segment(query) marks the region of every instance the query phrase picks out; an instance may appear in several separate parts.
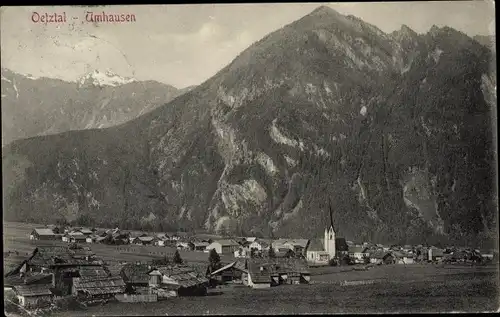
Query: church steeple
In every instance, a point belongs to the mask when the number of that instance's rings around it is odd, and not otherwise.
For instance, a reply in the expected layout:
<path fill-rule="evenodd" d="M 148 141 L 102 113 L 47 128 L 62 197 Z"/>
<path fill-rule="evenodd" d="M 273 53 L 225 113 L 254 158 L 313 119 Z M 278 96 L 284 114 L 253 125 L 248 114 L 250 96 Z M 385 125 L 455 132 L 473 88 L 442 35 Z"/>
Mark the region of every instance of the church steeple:
<path fill-rule="evenodd" d="M 325 227 L 324 247 L 325 251 L 329 253 L 330 259 L 335 257 L 336 250 L 335 241 L 335 234 L 336 236 L 335 229 L 333 223 L 333 212 L 330 201 L 328 206 L 329 210 L 330 218 L 330 226 L 326 228 Z"/>

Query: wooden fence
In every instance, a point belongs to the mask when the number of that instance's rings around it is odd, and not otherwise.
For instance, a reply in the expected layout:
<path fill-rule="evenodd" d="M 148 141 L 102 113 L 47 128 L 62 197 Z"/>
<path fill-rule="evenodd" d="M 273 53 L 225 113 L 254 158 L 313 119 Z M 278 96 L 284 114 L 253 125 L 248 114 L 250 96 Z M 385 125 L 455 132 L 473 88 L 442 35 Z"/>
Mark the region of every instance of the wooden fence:
<path fill-rule="evenodd" d="M 140 302 L 156 302 L 157 300 L 157 294 L 140 294 L 142 295 L 136 294 L 119 294 L 114 297 L 120 302 L 133 302 L 131 303 Z"/>

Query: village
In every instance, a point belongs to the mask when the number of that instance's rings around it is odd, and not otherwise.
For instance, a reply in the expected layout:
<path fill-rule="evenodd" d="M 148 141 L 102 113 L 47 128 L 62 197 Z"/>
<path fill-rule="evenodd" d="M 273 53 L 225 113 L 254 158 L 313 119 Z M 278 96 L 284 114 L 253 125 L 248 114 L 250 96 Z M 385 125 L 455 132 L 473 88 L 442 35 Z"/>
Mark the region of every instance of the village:
<path fill-rule="evenodd" d="M 9 267 L 4 267 L 4 292 L 10 294 L 11 302 L 27 311 L 49 307 L 55 303 L 70 298 L 84 305 L 103 304 L 109 301 L 122 302 L 153 302 L 188 296 L 205 296 L 213 289 L 234 285 L 256 289 L 262 289 L 285 285 L 311 284 L 311 271 L 322 267 L 341 266 L 361 271 L 382 265 L 395 265 L 408 266 L 419 264 L 459 263 L 473 265 L 498 261 L 498 253 L 493 251 L 451 247 L 441 248 L 423 245 L 386 246 L 381 244 L 356 243 L 337 236 L 332 222 L 324 231 L 323 239 L 268 239 L 253 237 L 225 237 L 221 239 L 204 238 L 184 233 L 169 234 L 165 233 L 132 232 L 119 229 L 103 229 L 49 225 L 32 229 L 28 238 L 35 248 L 31 253 L 25 254 L 10 250 L 4 256 L 4 261 L 8 259 Z M 125 254 L 139 249 L 150 255 L 147 261 L 130 260 L 111 263 L 100 258 L 92 249 L 111 248 Z"/>

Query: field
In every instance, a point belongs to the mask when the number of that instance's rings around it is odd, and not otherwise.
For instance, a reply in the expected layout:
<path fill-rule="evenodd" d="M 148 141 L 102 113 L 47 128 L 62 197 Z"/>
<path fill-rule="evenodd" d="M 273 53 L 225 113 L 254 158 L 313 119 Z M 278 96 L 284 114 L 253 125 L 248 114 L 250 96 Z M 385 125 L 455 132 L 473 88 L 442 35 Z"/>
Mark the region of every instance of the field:
<path fill-rule="evenodd" d="M 211 290 L 208 297 L 190 297 L 176 298 L 154 303 L 141 304 L 111 303 L 101 306 L 88 307 L 85 311 L 60 311 L 51 315 L 56 316 L 94 316 L 169 315 L 239 314 L 292 314 L 365 313 L 401 312 L 406 313 L 470 311 L 478 312 L 487 311 L 497 311 L 499 306 L 499 265 L 476 266 L 419 264 L 376 266 L 366 271 L 355 271 L 352 266 L 311 268 L 311 285 L 285 285 L 268 289 L 256 290 L 241 286 L 229 287 Z M 21 252 L 31 252 L 36 244 L 29 241 L 27 237 L 32 226 L 8 223 L 4 225 L 4 250 L 17 250 Z M 146 254 L 119 252 L 116 247 L 101 245 L 91 245 L 93 251 L 111 263 L 121 260 L 133 261 L 151 259 L 152 255 Z M 206 262 L 208 255 L 202 252 L 191 252 L 185 251 L 180 254 L 185 260 L 199 263 Z M 346 281 L 365 281 L 367 285 L 342 285 Z M 142 252 L 152 252 L 148 247 Z M 226 257 L 225 261 L 230 261 L 232 257 Z"/>
<path fill-rule="evenodd" d="M 131 246 L 127 245 L 121 246 L 113 246 L 101 244 L 82 244 L 91 247 L 92 251 L 96 253 L 96 256 L 101 258 L 109 264 L 112 265 L 122 261 L 132 262 L 139 261 L 148 261 L 154 258 L 160 258 L 166 256 L 172 257 L 176 249 L 171 247 L 137 246 Z M 38 225 L 30 224 L 9 222 L 5 222 L 3 226 L 4 252 L 13 251 L 17 251 L 21 255 L 29 256 L 37 245 L 68 245 L 60 240 L 54 241 L 33 241 L 29 240 L 29 235 L 33 228 Z M 181 258 L 188 262 L 207 262 L 208 258 L 208 253 L 203 252 L 185 251 L 180 251 Z M 221 255 L 221 260 L 225 262 L 234 261 L 234 257 L 229 255 Z"/>

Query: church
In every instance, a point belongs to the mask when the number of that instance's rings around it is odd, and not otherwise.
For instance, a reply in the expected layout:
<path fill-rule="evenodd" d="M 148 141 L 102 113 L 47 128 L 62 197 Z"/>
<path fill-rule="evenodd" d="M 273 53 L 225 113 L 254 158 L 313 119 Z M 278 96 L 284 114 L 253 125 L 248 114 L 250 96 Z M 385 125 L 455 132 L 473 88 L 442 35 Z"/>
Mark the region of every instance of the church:
<path fill-rule="evenodd" d="M 344 238 L 337 238 L 335 229 L 333 225 L 333 220 L 331 208 L 330 209 L 330 225 L 325 228 L 323 240 L 317 239 L 311 240 L 308 248 L 306 253 L 306 257 L 307 261 L 311 264 L 322 265 L 328 265 L 330 260 L 338 256 L 340 252 L 344 252 L 347 251 L 347 246 L 346 242 Z"/>

